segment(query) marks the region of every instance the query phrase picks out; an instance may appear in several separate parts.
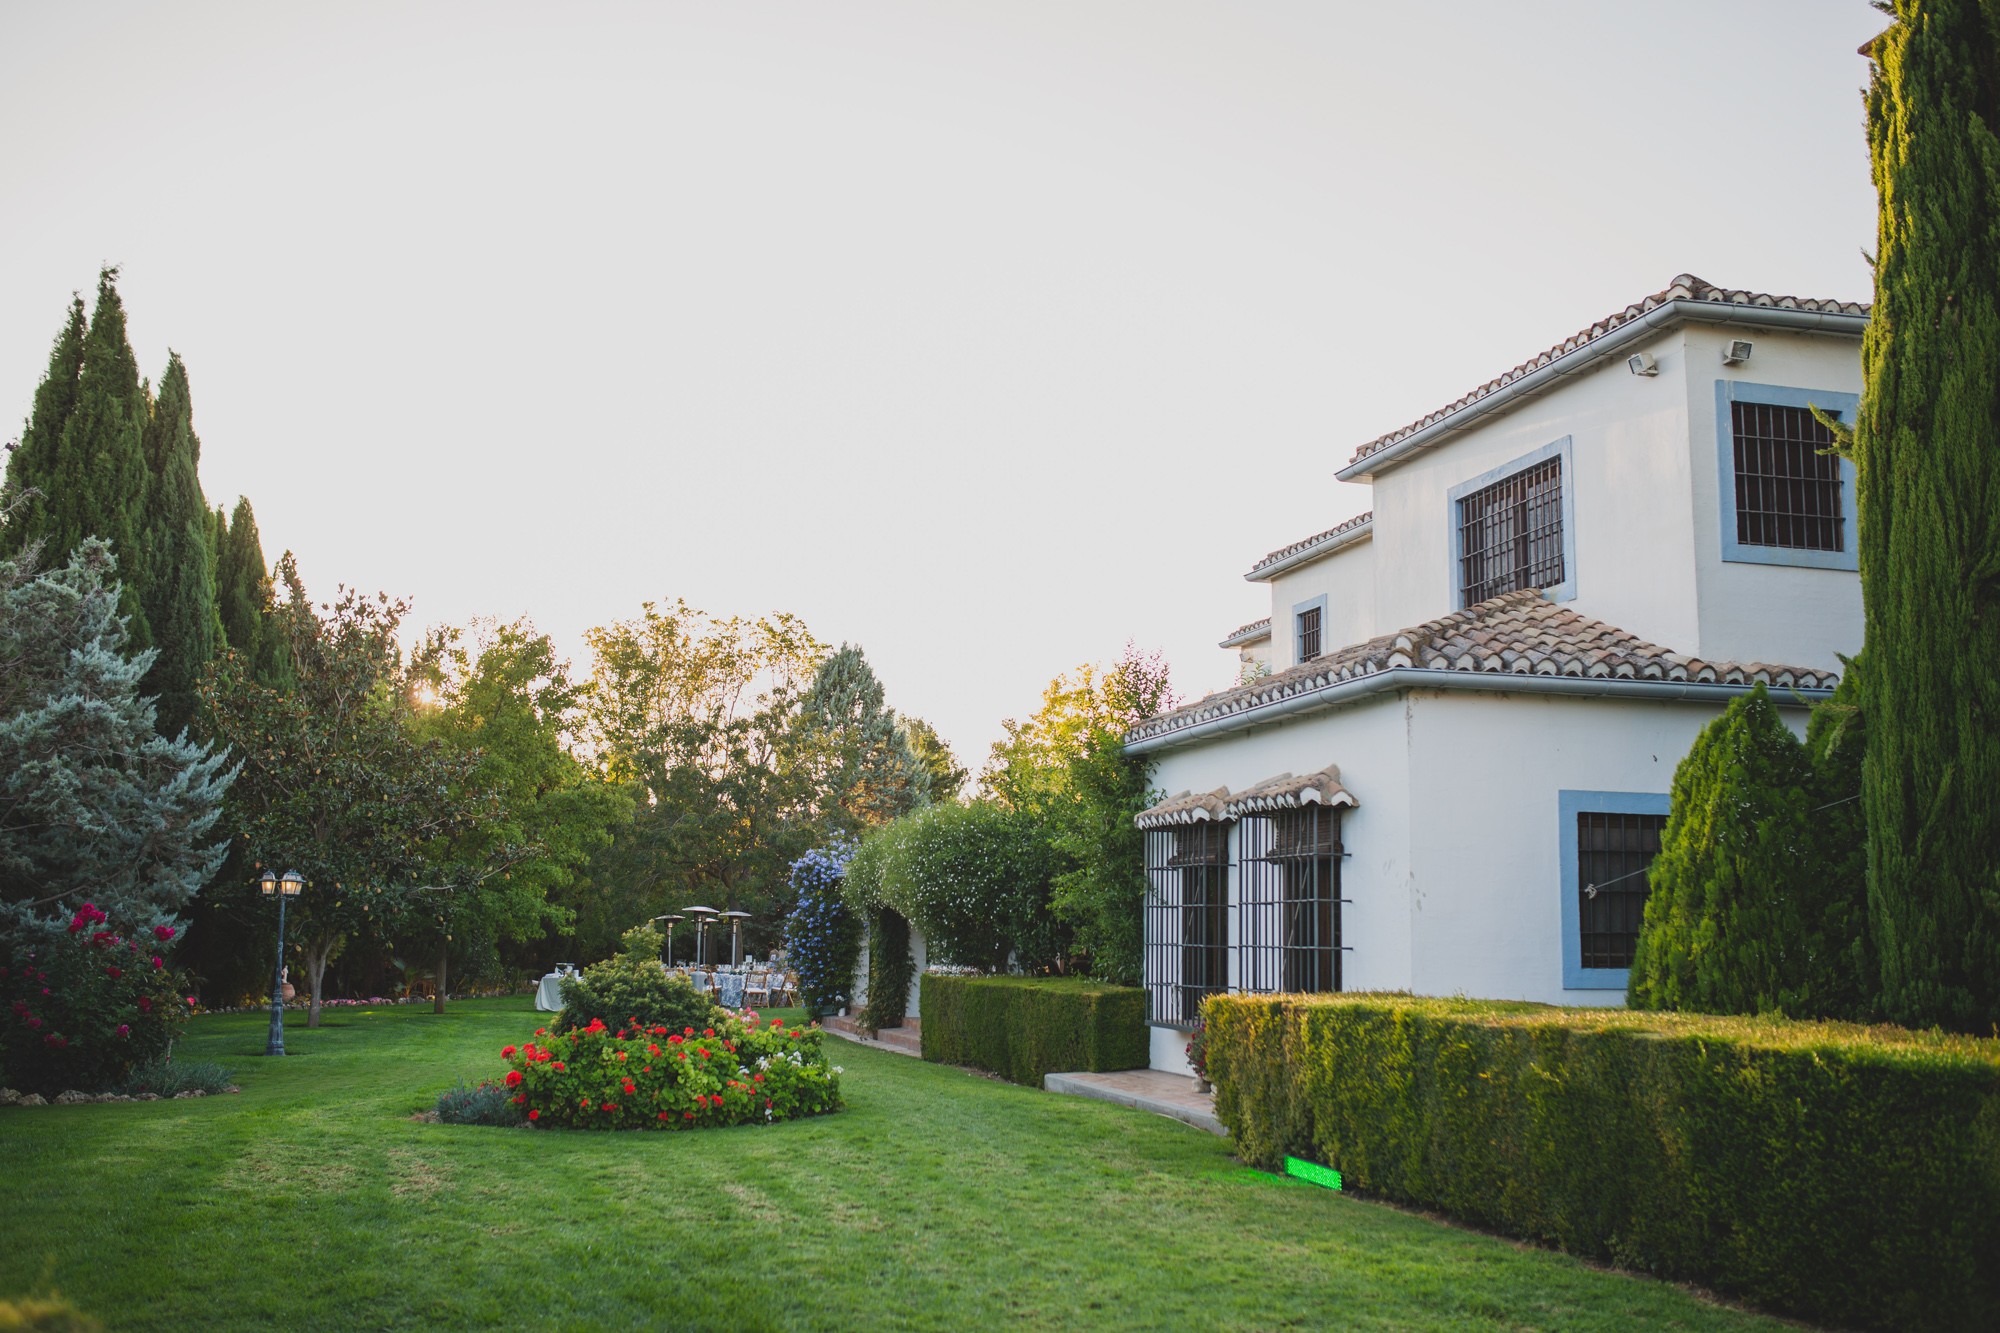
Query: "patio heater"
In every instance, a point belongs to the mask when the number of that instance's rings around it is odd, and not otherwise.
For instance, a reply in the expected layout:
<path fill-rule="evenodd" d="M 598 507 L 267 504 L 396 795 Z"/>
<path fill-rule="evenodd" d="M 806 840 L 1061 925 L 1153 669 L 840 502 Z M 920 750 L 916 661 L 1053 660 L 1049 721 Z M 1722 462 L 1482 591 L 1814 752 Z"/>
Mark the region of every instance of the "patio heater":
<path fill-rule="evenodd" d="M 711 918 L 717 915 L 717 910 L 706 906 L 695 905 L 684 908 L 685 912 L 696 917 L 697 927 L 696 961 L 698 965 L 706 965 L 708 961 L 706 955 L 706 928 Z"/>
<path fill-rule="evenodd" d="M 742 963 L 742 948 L 741 933 L 743 922 L 751 917 L 751 913 L 739 910 L 730 910 L 720 914 L 723 918 L 730 919 L 731 929 L 732 954 L 731 961 L 733 967 Z"/>
<path fill-rule="evenodd" d="M 675 923 L 682 921 L 683 917 L 677 914 L 670 914 L 655 917 L 652 921 L 665 923 L 665 933 L 666 937 L 665 948 L 667 965 L 672 966 L 672 936 Z"/>

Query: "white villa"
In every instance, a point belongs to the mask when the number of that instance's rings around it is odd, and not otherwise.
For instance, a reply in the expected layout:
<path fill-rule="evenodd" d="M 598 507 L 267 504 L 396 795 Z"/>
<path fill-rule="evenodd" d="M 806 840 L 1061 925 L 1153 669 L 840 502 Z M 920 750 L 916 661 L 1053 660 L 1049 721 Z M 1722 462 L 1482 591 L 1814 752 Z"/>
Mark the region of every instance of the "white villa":
<path fill-rule="evenodd" d="M 1157 760 L 1156 787 L 1179 794 L 1142 814 L 1150 888 L 1145 915 L 1153 1067 L 1185 1073 L 1185 1030 L 1203 997 L 1216 991 L 1389 990 L 1581 1004 L 1620 1004 L 1674 771 L 1701 727 L 1761 680 L 1798 728 L 1863 640 L 1852 466 L 1833 457 L 1812 407 L 1853 421 L 1867 305 L 1724 290 L 1685 276 L 1403 429 L 1362 445 L 1336 477 L 1371 488 L 1372 511 L 1270 553 L 1244 576 L 1269 588 L 1271 615 L 1221 641 L 1241 654 L 1246 682 L 1148 721 L 1127 737 L 1127 749 Z"/>

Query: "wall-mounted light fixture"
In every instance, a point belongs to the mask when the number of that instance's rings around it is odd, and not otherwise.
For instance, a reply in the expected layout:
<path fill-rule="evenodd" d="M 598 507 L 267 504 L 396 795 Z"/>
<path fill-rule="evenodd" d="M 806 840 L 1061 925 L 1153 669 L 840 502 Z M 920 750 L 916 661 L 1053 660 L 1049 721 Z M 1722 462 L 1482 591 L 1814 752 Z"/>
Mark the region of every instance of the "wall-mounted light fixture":
<path fill-rule="evenodd" d="M 1645 352 L 1639 352 L 1630 356 L 1627 361 L 1628 368 L 1633 375 L 1651 377 L 1658 375 L 1658 365 L 1654 356 Z"/>
<path fill-rule="evenodd" d="M 1722 360 L 1725 365 L 1738 365 L 1751 358 L 1753 345 L 1749 340 L 1732 339 L 1725 346 L 1722 353 Z"/>

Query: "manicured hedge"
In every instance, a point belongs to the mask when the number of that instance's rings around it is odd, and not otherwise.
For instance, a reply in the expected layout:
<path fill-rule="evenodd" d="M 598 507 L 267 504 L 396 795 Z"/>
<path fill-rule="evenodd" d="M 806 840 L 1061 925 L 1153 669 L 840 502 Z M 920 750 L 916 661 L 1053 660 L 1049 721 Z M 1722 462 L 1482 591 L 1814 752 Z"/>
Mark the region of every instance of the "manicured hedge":
<path fill-rule="evenodd" d="M 1217 1113 L 1246 1161 L 1275 1168 L 1287 1153 L 1335 1166 L 1351 1186 L 1619 1264 L 1714 1287 L 1774 1308 L 1841 1326 L 2000 1328 L 2000 1041 L 1838 1024 L 1361 995 L 1334 997 L 1214 997 L 1204 1008 Z"/>
<path fill-rule="evenodd" d="M 920 980 L 921 1046 L 925 1060 L 983 1068 L 1015 1082 L 1040 1087 L 1046 1072 L 1121 1070 L 1146 1066 L 1150 1056 L 1143 990 L 1083 979 L 957 976 L 926 973 Z"/>

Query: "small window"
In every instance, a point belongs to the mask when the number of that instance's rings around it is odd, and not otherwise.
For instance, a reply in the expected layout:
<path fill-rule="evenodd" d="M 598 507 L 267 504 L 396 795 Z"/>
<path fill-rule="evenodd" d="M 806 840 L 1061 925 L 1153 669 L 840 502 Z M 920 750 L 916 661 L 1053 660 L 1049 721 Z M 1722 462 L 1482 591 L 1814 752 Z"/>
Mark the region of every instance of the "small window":
<path fill-rule="evenodd" d="M 1663 814 L 1579 812 L 1576 817 L 1577 892 L 1581 967 L 1588 969 L 1623 969 L 1630 968 L 1649 890 L 1648 869 L 1658 853 L 1667 816 Z"/>
<path fill-rule="evenodd" d="M 1315 659 L 1322 654 L 1322 628 L 1323 606 L 1316 604 L 1297 613 L 1297 661 L 1304 662 Z"/>
<path fill-rule="evenodd" d="M 1303 809 L 1244 819 L 1241 828 L 1243 874 L 1238 931 L 1243 990 L 1254 992 L 1330 992 L 1342 989 L 1341 861 L 1340 812 L 1310 805 Z"/>
<path fill-rule="evenodd" d="M 1181 1027 L 1195 1023 L 1203 999 L 1228 989 L 1228 849 L 1230 824 L 1203 822 L 1146 833 L 1148 889 L 1146 912 L 1144 980 L 1149 999 L 1150 1022 Z"/>
<path fill-rule="evenodd" d="M 1564 583 L 1566 576 L 1564 547 L 1562 458 L 1557 454 L 1458 500 L 1461 606 L 1468 606 L 1522 588 L 1548 589 Z"/>
<path fill-rule="evenodd" d="M 1731 403 L 1737 541 L 1740 545 L 1834 552 L 1843 551 L 1845 531 L 1839 458 L 1830 452 L 1834 438 L 1807 408 L 1738 401 Z"/>

